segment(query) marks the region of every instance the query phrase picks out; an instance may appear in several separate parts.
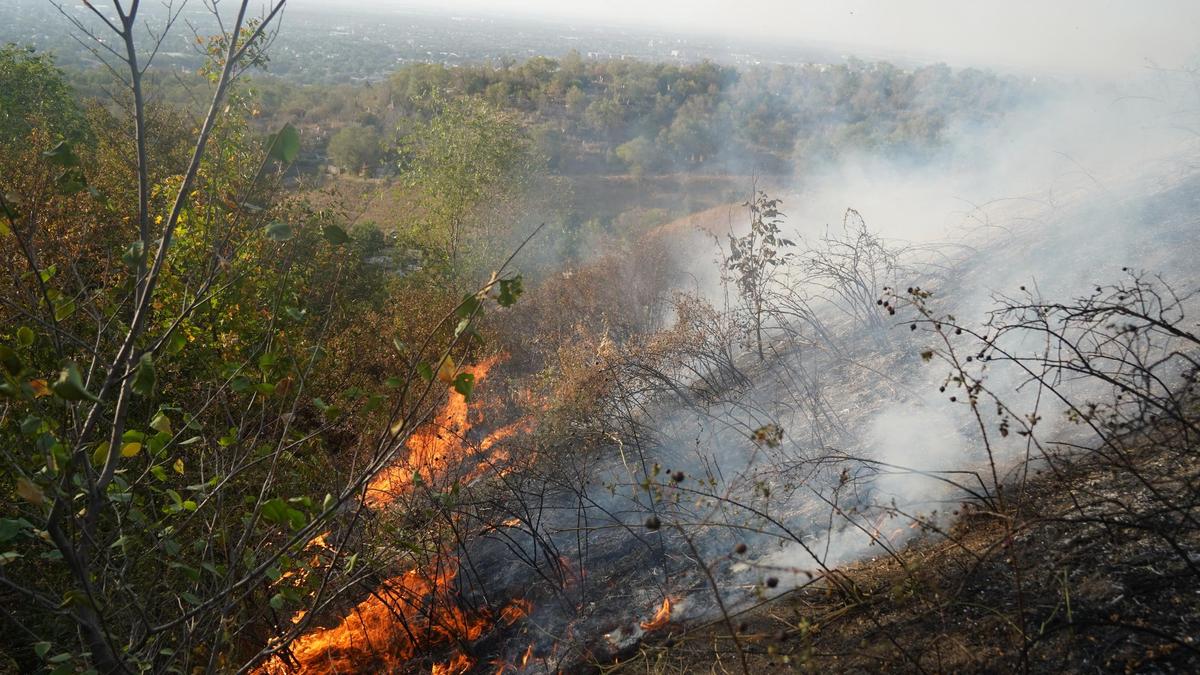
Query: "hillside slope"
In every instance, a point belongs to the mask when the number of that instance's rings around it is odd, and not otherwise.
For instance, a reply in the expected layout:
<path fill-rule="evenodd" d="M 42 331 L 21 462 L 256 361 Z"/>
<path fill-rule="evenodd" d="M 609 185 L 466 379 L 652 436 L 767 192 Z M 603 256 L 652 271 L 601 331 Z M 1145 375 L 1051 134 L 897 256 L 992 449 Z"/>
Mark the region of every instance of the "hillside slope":
<path fill-rule="evenodd" d="M 992 512 L 967 508 L 944 537 L 929 535 L 914 541 L 899 560 L 884 555 L 842 569 L 836 584 L 820 579 L 731 617 L 750 672 L 806 671 L 835 672 L 1196 672 L 1200 664 L 1200 594 L 1194 570 L 1153 534 L 1150 489 L 1136 480 L 1135 471 L 1173 472 L 1178 482 L 1155 489 L 1185 490 L 1200 477 L 1200 456 L 1179 457 L 1145 443 L 1128 471 L 1082 463 L 1038 476 L 1027 485 L 1026 513 Z M 663 636 L 612 673 L 740 672 L 739 656 L 722 619 L 686 633 Z M 1117 524 L 1080 515 L 1076 503 L 1119 501 L 1145 507 L 1140 518 Z M 1200 540 L 1193 531 L 1182 543 L 1193 566 L 1200 561 Z M 1022 523 L 1011 538 L 1005 522 Z"/>

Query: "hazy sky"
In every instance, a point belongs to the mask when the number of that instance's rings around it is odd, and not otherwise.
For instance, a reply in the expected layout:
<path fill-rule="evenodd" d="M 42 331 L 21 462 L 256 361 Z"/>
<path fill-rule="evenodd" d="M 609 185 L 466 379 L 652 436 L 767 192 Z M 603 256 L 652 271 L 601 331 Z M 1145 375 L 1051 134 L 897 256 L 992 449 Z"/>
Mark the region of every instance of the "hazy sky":
<path fill-rule="evenodd" d="M 866 46 L 875 51 L 899 51 L 959 65 L 994 65 L 1096 74 L 1109 73 L 1124 75 L 1153 63 L 1170 67 L 1196 65 L 1200 55 L 1200 0 L 810 0 L 529 0 L 356 0 L 380 7 L 425 7 L 454 12 L 520 15 L 590 20 L 738 36 Z M 301 0 L 306 5 L 320 0 Z"/>

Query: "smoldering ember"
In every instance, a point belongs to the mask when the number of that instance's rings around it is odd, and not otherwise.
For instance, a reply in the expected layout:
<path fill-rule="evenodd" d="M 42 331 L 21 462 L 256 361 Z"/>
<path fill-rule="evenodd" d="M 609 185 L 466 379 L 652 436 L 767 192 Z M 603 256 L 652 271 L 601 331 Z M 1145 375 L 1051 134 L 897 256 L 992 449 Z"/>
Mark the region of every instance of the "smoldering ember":
<path fill-rule="evenodd" d="M 1184 673 L 1200 671 L 1200 49 L 1196 3 L 986 2 L 613 2 L 362 0 L 0 1 L 0 509 L 0 673 L 495 673 Z"/>

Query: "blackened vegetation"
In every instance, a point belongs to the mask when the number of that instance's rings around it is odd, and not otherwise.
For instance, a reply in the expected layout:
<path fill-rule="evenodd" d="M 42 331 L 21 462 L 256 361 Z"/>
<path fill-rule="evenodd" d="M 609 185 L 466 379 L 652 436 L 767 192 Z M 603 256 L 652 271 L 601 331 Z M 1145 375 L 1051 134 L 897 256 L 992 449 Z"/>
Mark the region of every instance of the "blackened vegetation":
<path fill-rule="evenodd" d="M 1195 591 L 1200 575 L 1200 404 L 1197 394 L 1199 339 L 1185 310 L 1194 306 L 1195 292 L 1180 293 L 1159 277 L 1126 269 L 1124 279 L 1067 302 L 1046 301 L 1026 286 L 1014 296 L 999 296 L 983 325 L 975 327 L 939 310 L 936 293 L 919 287 L 887 290 L 876 307 L 889 307 L 932 344 L 921 353 L 926 366 L 947 369 L 938 390 L 948 403 L 967 408 L 984 455 L 978 472 L 954 477 L 966 498 L 954 505 L 950 520 L 914 515 L 911 524 L 924 534 L 906 549 L 840 569 L 823 583 L 803 587 L 760 611 L 754 606 L 737 616 L 739 636 L 726 635 L 718 623 L 673 636 L 671 646 L 646 647 L 635 668 L 653 665 L 652 672 L 686 672 L 732 651 L 733 641 L 751 668 L 782 667 L 843 671 L 892 670 L 908 672 L 1059 671 L 1194 672 L 1200 662 L 1200 602 Z M 1000 447 L 1015 440 L 1023 455 L 1014 458 Z"/>

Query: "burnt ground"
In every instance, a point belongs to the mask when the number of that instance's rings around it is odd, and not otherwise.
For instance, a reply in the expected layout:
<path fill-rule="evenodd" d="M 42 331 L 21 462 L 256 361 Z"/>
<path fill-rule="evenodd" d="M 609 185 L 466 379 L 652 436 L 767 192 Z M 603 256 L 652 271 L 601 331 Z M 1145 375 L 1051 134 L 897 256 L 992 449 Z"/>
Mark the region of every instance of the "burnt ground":
<path fill-rule="evenodd" d="M 728 627 L 736 629 L 748 673 L 785 672 L 1115 672 L 1184 673 L 1200 671 L 1200 534 L 1173 526 L 1171 516 L 1154 507 L 1148 487 L 1136 478 L 1135 472 L 1165 476 L 1171 485 L 1155 484 L 1155 489 L 1172 489 L 1195 510 L 1194 482 L 1200 475 L 1200 455 L 1167 451 L 1144 442 L 1124 469 L 1082 460 L 1059 467 L 1058 475 L 1030 475 L 1022 514 L 1010 508 L 996 513 L 967 507 L 945 537 L 929 535 L 911 544 L 895 559 L 886 555 L 842 569 L 838 584 L 820 579 L 729 618 L 688 630 L 662 631 L 622 664 L 601 665 L 601 670 L 618 673 L 741 673 L 744 669 Z M 1107 503 L 1133 505 L 1138 517 L 1094 518 Z"/>

